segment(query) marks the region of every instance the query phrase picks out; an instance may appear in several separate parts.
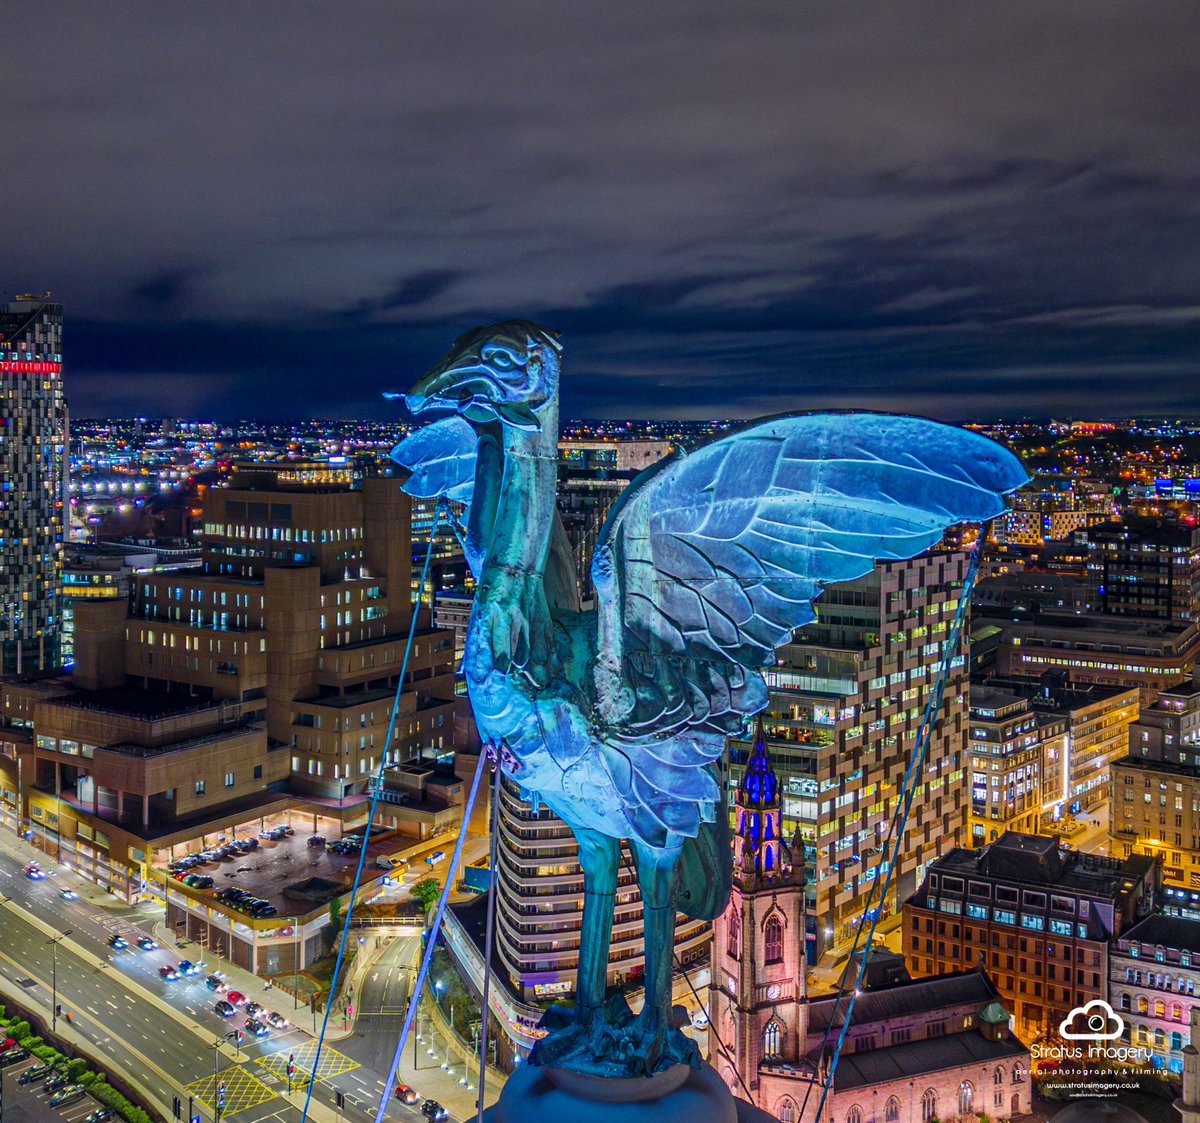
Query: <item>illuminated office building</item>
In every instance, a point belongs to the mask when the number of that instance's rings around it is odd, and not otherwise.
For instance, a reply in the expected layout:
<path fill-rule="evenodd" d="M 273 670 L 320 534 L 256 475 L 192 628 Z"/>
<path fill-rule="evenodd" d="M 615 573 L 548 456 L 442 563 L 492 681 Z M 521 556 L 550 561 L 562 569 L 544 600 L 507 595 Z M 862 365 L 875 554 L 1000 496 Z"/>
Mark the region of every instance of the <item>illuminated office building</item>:
<path fill-rule="evenodd" d="M 767 745 L 780 781 L 783 838 L 799 833 L 808 880 L 806 946 L 810 961 L 853 936 L 864 912 L 926 704 L 935 686 L 947 636 L 960 599 L 968 555 L 942 552 L 882 565 L 862 579 L 829 587 L 817 603 L 817 620 L 796 634 L 795 641 L 779 651 L 777 666 L 768 672 L 769 702 L 761 717 Z M 949 664 L 945 687 L 889 893 L 881 904 L 883 916 L 891 915 L 914 889 L 934 855 L 965 842 L 969 788 L 965 781 L 968 693 L 965 628 Z M 730 807 L 753 746 L 746 739 L 731 739 L 728 750 Z"/>
<path fill-rule="evenodd" d="M 62 380 L 62 305 L 25 295 L 0 306 L 0 423 L 3 427 L 0 442 L 0 674 L 23 675 L 56 670 L 60 660 L 61 552 L 67 484 L 68 415 Z"/>

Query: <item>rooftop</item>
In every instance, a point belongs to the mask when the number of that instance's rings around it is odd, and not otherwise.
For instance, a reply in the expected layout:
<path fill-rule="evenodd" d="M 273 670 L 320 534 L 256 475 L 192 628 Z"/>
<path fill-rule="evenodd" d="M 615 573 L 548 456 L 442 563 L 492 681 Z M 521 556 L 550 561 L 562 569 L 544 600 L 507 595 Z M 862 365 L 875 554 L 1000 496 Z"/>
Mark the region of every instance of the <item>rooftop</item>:
<path fill-rule="evenodd" d="M 1028 1048 L 1007 1031 L 999 1040 L 991 1041 L 974 1029 L 945 1036 L 925 1039 L 860 1053 L 845 1054 L 840 1058 L 834 1080 L 835 1089 L 840 1091 L 907 1079 L 920 1074 L 942 1071 L 968 1065 L 986 1065 L 1028 1055 Z"/>
<path fill-rule="evenodd" d="M 1153 914 L 1121 934 L 1120 943 L 1136 942 L 1180 950 L 1200 952 L 1200 920 Z"/>
<path fill-rule="evenodd" d="M 855 1000 L 852 1025 L 858 1027 L 874 1022 L 879 1022 L 971 1004 L 981 1010 L 998 999 L 999 994 L 985 974 L 977 969 L 898 983 L 878 989 L 868 990 Z M 828 1025 L 837 1001 L 834 997 L 809 1002 L 809 1018 L 810 1032 L 823 1032 Z"/>

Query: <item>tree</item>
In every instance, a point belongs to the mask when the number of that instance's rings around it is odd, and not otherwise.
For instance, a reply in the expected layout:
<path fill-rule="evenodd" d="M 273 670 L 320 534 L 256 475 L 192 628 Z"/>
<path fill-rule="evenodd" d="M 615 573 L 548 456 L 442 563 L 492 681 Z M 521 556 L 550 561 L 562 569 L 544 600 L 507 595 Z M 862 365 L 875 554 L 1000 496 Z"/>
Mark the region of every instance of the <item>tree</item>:
<path fill-rule="evenodd" d="M 412 897 L 419 902 L 426 913 L 436 903 L 441 893 L 441 886 L 434 878 L 425 878 L 414 884 L 410 891 Z"/>

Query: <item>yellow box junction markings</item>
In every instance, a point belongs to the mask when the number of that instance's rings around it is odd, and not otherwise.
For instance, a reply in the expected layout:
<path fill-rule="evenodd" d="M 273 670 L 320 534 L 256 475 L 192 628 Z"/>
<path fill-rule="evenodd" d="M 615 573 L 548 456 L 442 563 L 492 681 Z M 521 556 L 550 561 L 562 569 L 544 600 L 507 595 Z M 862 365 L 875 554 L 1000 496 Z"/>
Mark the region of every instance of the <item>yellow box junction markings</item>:
<path fill-rule="evenodd" d="M 217 1077 L 207 1076 L 186 1086 L 185 1091 L 196 1098 L 198 1104 L 210 1114 L 214 1113 L 219 1085 L 223 1082 L 225 1086 L 225 1098 L 222 1119 L 276 1098 L 277 1094 L 239 1065 L 223 1070 Z"/>
<path fill-rule="evenodd" d="M 293 1079 L 294 1084 L 307 1081 L 312 1071 L 312 1063 L 317 1051 L 317 1042 L 310 1041 L 293 1048 L 286 1047 L 264 1057 L 258 1058 L 257 1063 L 283 1079 L 287 1079 L 288 1056 L 293 1056 L 296 1069 Z M 318 1079 L 329 1080 L 358 1068 L 359 1064 L 326 1045 L 321 1051 L 317 1072 Z"/>

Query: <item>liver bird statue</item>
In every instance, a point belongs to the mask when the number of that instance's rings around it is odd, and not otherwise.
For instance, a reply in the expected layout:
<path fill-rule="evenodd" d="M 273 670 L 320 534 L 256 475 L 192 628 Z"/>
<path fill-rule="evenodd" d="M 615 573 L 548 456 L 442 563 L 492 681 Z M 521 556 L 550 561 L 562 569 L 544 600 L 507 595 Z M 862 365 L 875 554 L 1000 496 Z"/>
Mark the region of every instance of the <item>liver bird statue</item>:
<path fill-rule="evenodd" d="M 949 525 L 993 519 L 1027 476 L 1013 454 L 981 436 L 926 420 L 878 413 L 809 413 L 765 419 L 650 467 L 630 483 L 606 518 L 591 560 L 596 607 L 581 611 L 573 557 L 556 506 L 560 340 L 533 322 L 509 321 L 465 333 L 405 397 L 412 415 L 448 410 L 452 415 L 417 429 L 396 447 L 392 457 L 411 473 L 402 487 L 414 497 L 445 497 L 465 505 L 461 531 L 477 588 L 466 637 L 463 673 L 480 736 L 498 749 L 505 775 L 568 823 L 577 840 L 585 892 L 573 1022 L 542 1041 L 531 1060 L 587 1071 L 645 1073 L 694 1057 L 670 1019 L 675 914 L 712 920 L 726 906 L 731 878 L 729 834 L 716 765 L 727 739 L 768 702 L 763 671 L 796 630 L 812 620 L 823 585 L 862 576 L 880 559 L 908 559 L 935 545 Z M 616 1026 L 606 1004 L 606 972 L 622 839 L 633 853 L 644 909 L 645 991 L 641 1014 Z"/>

